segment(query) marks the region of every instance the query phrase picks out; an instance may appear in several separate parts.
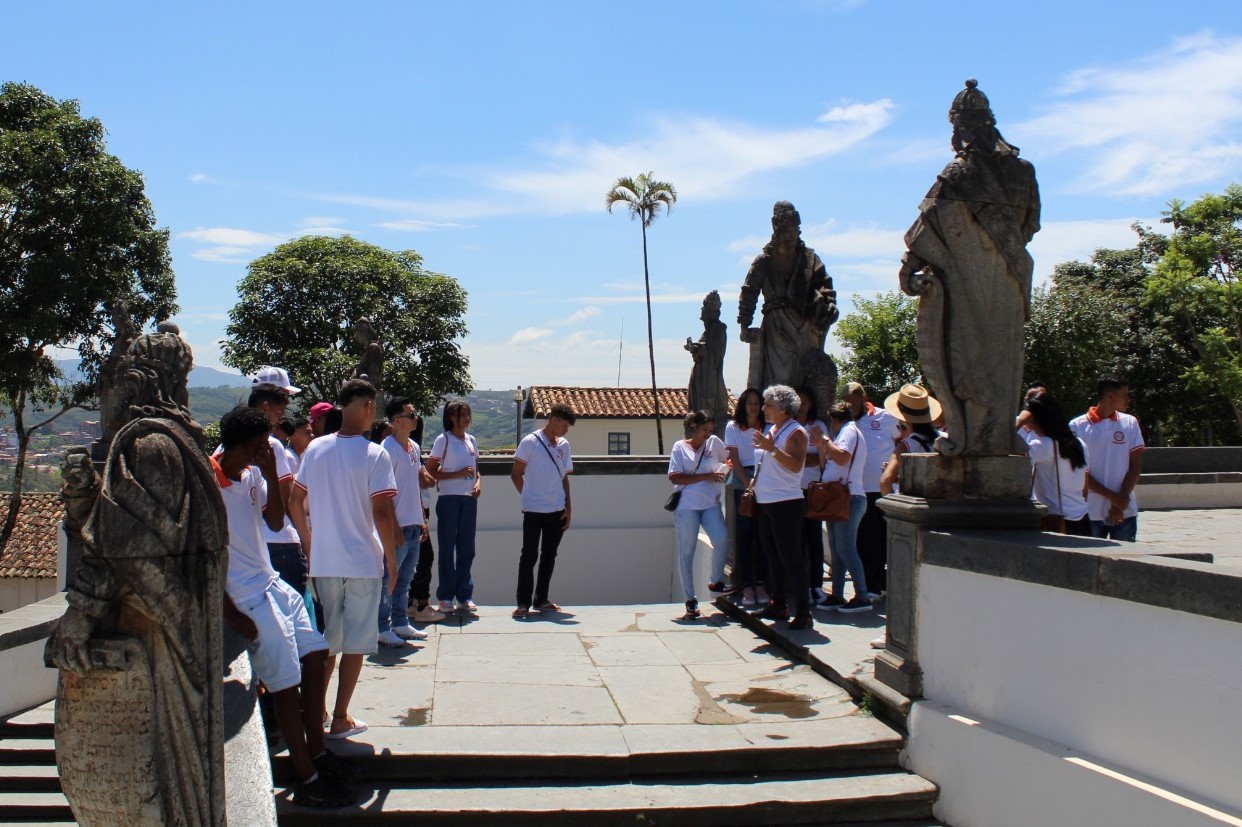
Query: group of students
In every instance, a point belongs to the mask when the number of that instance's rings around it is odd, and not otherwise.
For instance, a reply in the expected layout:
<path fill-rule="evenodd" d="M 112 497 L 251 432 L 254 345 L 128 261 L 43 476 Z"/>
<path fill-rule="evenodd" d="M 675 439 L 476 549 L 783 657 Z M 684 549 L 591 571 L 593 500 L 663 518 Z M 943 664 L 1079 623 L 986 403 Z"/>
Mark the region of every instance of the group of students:
<path fill-rule="evenodd" d="M 706 532 L 713 547 L 709 590 L 716 594 L 735 594 L 763 618 L 788 621 L 791 630 L 812 628 L 811 604 L 844 613 L 867 612 L 886 590 L 887 530 L 879 499 L 898 490 L 902 455 L 933 452 L 944 432 L 941 405 L 921 385 L 908 384 L 886 398 L 882 407 L 873 406 L 861 384 L 850 382 L 839 402 L 820 420 L 813 393 L 781 385 L 743 391 L 721 441 L 709 411 L 691 412 L 686 419 L 687 438 L 678 442 L 671 452 L 668 477 L 680 493 L 673 508 L 686 619 L 700 617 L 692 571 L 699 529 Z M 1137 530 L 1137 505 L 1134 494 L 1145 446 L 1138 420 L 1128 414 L 1129 388 L 1126 379 L 1108 374 L 1097 384 L 1098 404 L 1070 423 L 1041 382 L 1029 388 L 1016 424 L 1032 463 L 1032 497 L 1046 507 L 1045 530 L 1134 542 Z M 829 555 L 823 549 L 824 522 L 807 516 L 808 489 L 815 482 L 840 483 L 849 493 L 848 517 L 827 522 Z M 735 503 L 733 583 L 724 581 L 729 534 L 721 510 L 722 483 L 727 483 Z M 754 498 L 753 514 L 740 507 L 748 491 Z M 829 591 L 824 591 L 824 562 L 829 564 Z M 847 572 L 853 585 L 853 595 L 844 593 Z"/>
<path fill-rule="evenodd" d="M 226 581 L 225 621 L 247 640 L 255 675 L 262 683 L 297 776 L 293 802 L 304 806 L 339 807 L 354 803 L 355 768 L 328 749 L 324 741 L 348 738 L 366 731 L 367 724 L 350 716 L 349 707 L 366 654 L 428 636 L 411 624 L 441 621 L 451 612 L 474 613 L 472 568 L 478 499 L 481 493 L 477 443 L 468 432 L 471 408 L 459 400 L 445 405 L 444 426 L 424 464 L 420 444 L 422 423 L 409 400 L 397 396 L 385 405 L 383 427 L 376 428 L 377 389 L 363 378 L 344 383 L 336 403 L 315 403 L 307 420 L 284 418 L 291 397 L 300 392 L 281 367 L 265 367 L 259 372 L 247 403 L 225 414 L 220 423 L 220 445 L 211 459 L 229 523 L 229 560 Z M 559 542 L 570 521 L 570 448 L 565 436 L 576 415 L 566 406 L 555 406 L 544 428 L 526 437 L 519 446 L 510 479 L 520 493 L 523 511 L 523 545 L 518 567 L 516 619 L 532 612 L 560 611 L 548 597 Z M 436 505 L 440 551 L 436 607 L 430 604 L 431 567 L 435 558 L 428 531 L 429 489 L 440 489 Z M 337 693 L 330 715 L 327 711 L 327 687 L 339 657 Z"/>

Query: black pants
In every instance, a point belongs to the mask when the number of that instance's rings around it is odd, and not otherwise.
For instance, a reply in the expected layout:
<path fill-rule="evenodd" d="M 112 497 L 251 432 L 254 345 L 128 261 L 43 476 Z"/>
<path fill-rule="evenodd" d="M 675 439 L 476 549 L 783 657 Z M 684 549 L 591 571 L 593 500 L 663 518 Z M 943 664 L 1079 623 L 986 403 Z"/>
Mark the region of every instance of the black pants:
<path fill-rule="evenodd" d="M 735 509 L 735 560 L 731 583 L 738 588 L 753 587 L 767 583 L 766 560 L 759 546 L 756 531 L 756 519 L 738 514 L 736 508 L 743 494 L 743 489 L 732 489 Z M 753 478 L 753 466 L 748 469 Z"/>
<path fill-rule="evenodd" d="M 564 510 L 549 513 L 533 512 L 523 512 L 523 540 L 518 570 L 516 605 L 522 607 L 536 606 L 548 601 L 548 594 L 555 564 L 558 548 L 564 532 L 563 526 Z M 538 576 L 536 581 L 535 572 L 536 562 L 538 562 Z"/>
<path fill-rule="evenodd" d="M 783 608 L 788 606 L 788 593 L 794 594 L 795 615 L 809 614 L 809 596 L 803 542 L 806 504 L 802 496 L 795 499 L 756 505 L 757 534 L 768 564 L 769 590 L 772 606 Z"/>
<path fill-rule="evenodd" d="M 823 520 L 817 520 L 803 519 L 803 552 L 807 569 L 808 585 L 811 589 L 822 588 L 824 579 Z"/>
<path fill-rule="evenodd" d="M 867 492 L 867 508 L 858 527 L 857 547 L 864 571 L 865 581 L 869 590 L 876 593 L 886 590 L 887 537 L 887 526 L 883 513 L 878 506 L 878 502 L 882 495 L 878 492 Z"/>
<path fill-rule="evenodd" d="M 432 575 L 432 569 L 435 557 L 429 531 L 427 538 L 421 541 L 419 549 L 415 573 L 411 585 L 409 597 L 410 601 L 419 604 L 427 603 L 430 598 L 430 586 Z M 429 516 L 429 510 L 424 508 L 424 516 L 426 520 Z"/>

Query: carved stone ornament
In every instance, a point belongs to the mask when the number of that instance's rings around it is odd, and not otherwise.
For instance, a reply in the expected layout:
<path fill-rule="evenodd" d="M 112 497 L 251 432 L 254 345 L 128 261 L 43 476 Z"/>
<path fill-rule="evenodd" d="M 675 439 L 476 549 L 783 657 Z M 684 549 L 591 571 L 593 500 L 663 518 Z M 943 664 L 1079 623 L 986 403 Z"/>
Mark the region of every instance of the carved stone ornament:
<path fill-rule="evenodd" d="M 701 315 L 705 330 L 697 342 L 687 338 L 684 348 L 692 355 L 693 363 L 688 385 L 688 399 L 690 411 L 706 410 L 712 413 L 719 432 L 723 434 L 724 424 L 728 416 L 728 393 L 724 379 L 724 360 L 727 343 L 727 326 L 720 320 L 721 300 L 718 292 L 713 290 L 704 298 Z"/>

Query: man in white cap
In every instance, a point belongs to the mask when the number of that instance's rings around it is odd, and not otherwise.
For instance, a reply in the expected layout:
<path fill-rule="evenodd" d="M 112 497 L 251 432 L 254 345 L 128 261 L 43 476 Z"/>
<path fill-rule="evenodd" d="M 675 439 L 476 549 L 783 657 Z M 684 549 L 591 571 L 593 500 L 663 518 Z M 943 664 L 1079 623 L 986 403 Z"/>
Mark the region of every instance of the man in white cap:
<path fill-rule="evenodd" d="M 291 384 L 288 372 L 284 368 L 273 366 L 264 366 L 259 369 L 253 383 L 254 385 L 267 384 L 274 385 L 282 389 L 291 397 L 300 393 L 301 389 Z"/>

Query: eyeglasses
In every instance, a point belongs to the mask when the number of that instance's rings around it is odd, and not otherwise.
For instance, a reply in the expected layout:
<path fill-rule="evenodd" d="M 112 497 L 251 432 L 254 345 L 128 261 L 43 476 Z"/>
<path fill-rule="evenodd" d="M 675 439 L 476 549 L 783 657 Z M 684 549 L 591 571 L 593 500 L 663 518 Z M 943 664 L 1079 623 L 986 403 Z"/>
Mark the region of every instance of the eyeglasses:
<path fill-rule="evenodd" d="M 391 417 L 391 420 L 394 421 L 405 418 L 411 419 L 415 419 L 415 414 L 409 413 L 401 413 Z"/>

